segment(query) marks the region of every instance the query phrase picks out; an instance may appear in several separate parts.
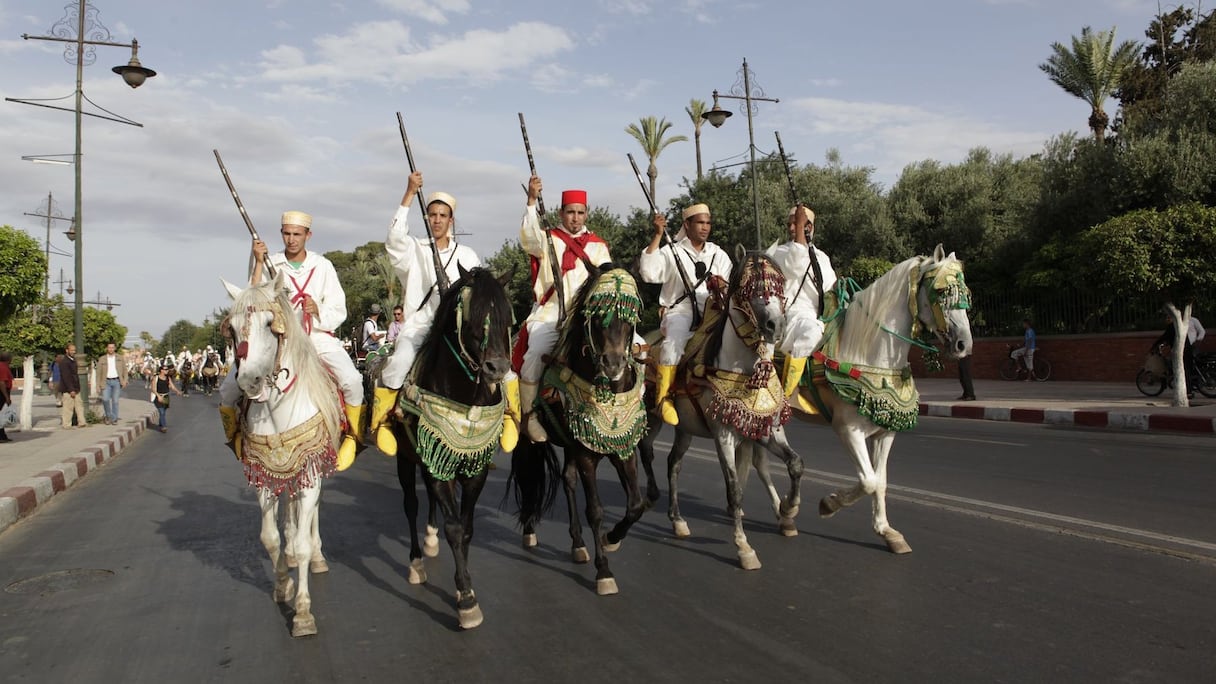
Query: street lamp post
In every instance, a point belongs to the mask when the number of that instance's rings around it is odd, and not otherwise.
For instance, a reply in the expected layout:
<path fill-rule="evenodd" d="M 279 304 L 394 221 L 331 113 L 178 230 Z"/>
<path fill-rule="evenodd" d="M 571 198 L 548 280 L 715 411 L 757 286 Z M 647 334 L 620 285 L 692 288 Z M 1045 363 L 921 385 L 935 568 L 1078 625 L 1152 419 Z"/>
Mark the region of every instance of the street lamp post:
<path fill-rule="evenodd" d="M 740 74 L 740 79 L 733 85 L 729 94 L 720 94 L 718 90 L 713 90 L 713 108 L 701 116 L 715 128 L 719 128 L 732 113 L 719 107 L 719 98 L 743 100 L 748 122 L 750 165 L 754 218 L 756 230 L 757 248 L 762 249 L 760 218 L 756 172 L 756 147 L 754 141 L 753 113 L 754 102 L 761 101 L 777 103 L 779 99 L 765 97 L 763 89 L 758 86 L 753 90 L 748 63 L 744 58 Z"/>
<path fill-rule="evenodd" d="M 74 342 L 78 354 L 85 354 L 83 327 L 83 248 L 82 177 L 82 118 L 86 113 L 81 110 L 84 98 L 82 86 L 84 66 L 93 64 L 96 59 L 95 46 L 127 47 L 132 51 L 129 63 L 111 68 L 132 88 L 137 88 L 148 78 L 155 76 L 156 72 L 142 66 L 138 59 L 138 41 L 133 39 L 130 43 L 110 42 L 110 31 L 100 22 L 97 9 L 88 5 L 87 0 L 78 0 L 65 6 L 66 15 L 52 26 L 50 36 L 21 35 L 24 40 L 42 40 L 67 43 L 64 53 L 65 60 L 76 65 L 75 105 L 73 110 L 46 104 L 39 101 L 5 98 L 9 101 L 75 112 L 75 147 L 73 156 L 75 176 L 74 217 L 75 249 L 75 289 Z M 83 400 L 88 402 L 87 376 L 88 364 L 78 364 L 78 373 Z M 89 113 L 87 115 L 142 127 L 139 123 L 120 117 L 110 117 Z"/>

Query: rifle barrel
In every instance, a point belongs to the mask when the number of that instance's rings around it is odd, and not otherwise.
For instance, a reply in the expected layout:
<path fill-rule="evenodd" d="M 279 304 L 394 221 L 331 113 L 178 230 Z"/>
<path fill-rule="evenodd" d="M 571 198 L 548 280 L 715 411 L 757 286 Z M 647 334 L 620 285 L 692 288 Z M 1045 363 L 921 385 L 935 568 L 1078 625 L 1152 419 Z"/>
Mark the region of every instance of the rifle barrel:
<path fill-rule="evenodd" d="M 252 238 L 255 241 L 259 241 L 260 238 L 239 196 L 217 149 L 213 149 L 213 153 L 228 188 Z M 275 269 L 268 258 L 264 258 L 263 263 L 269 277 L 272 279 L 276 277 Z"/>

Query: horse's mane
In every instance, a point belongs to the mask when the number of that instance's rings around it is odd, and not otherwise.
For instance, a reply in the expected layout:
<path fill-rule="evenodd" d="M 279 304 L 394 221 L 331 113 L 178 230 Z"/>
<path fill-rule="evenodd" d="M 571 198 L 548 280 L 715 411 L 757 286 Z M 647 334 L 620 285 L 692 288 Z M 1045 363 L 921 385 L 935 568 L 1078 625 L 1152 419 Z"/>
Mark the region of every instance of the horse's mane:
<path fill-rule="evenodd" d="M 911 324 L 908 297 L 910 279 L 913 271 L 918 271 L 923 258 L 916 256 L 899 263 L 854 296 L 845 313 L 854 315 L 846 315 L 839 336 L 840 344 L 837 353 L 840 360 L 854 362 L 862 361 L 877 340 L 880 336 L 890 335 L 880 325 L 907 335 L 907 331 L 892 327 L 898 317 L 906 317 Z"/>
<path fill-rule="evenodd" d="M 728 296 L 733 297 L 738 290 L 740 286 L 748 264 L 752 259 L 757 257 L 769 262 L 775 264 L 768 255 L 760 251 L 747 251 L 742 259 L 732 265 L 732 270 L 727 290 Z M 704 358 L 711 363 L 716 362 L 721 351 L 725 327 L 729 319 L 729 315 L 723 315 L 714 322 L 714 329 L 710 331 L 706 341 Z"/>
<path fill-rule="evenodd" d="M 568 363 L 571 352 L 580 348 L 586 343 L 586 301 L 601 274 L 616 267 L 612 264 L 605 264 L 600 268 L 591 271 L 571 300 L 573 307 L 567 313 L 566 319 L 560 323 L 560 332 L 558 341 L 554 348 L 554 356 Z"/>
<path fill-rule="evenodd" d="M 470 302 L 472 310 L 466 314 L 466 322 L 483 320 L 488 310 L 491 330 L 509 329 L 512 323 L 510 307 L 493 307 L 494 293 L 503 291 L 492 271 L 483 267 L 475 267 L 450 285 L 440 297 L 432 325 L 418 349 L 414 368 L 435 369 L 443 353 L 450 353 L 442 340 L 444 335 L 456 329 L 456 315 L 460 302 L 460 292 L 467 285 L 471 290 Z"/>
<path fill-rule="evenodd" d="M 292 391 L 303 391 L 311 398 L 322 416 L 329 433 L 335 440 L 341 435 L 339 406 L 333 399 L 336 391 L 332 379 L 319 358 L 285 292 L 281 290 L 275 292 L 273 282 L 245 289 L 234 298 L 231 311 L 238 312 L 248 308 L 265 309 L 276 303 L 283 313 L 286 331 L 283 336 L 281 366 L 291 370 L 296 383 Z M 280 379 L 280 383 L 291 381 Z"/>

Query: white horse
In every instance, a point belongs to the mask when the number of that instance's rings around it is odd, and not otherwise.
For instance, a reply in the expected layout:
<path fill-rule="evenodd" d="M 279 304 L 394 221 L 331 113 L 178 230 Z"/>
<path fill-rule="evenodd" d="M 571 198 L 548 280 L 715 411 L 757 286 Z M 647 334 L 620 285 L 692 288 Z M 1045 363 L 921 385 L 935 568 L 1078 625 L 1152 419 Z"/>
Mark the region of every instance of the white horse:
<path fill-rule="evenodd" d="M 862 291 L 854 293 L 838 284 L 838 309 L 826 313 L 827 326 L 823 341 L 799 391 L 821 410 L 819 414 L 794 413 L 806 421 L 830 424 L 853 460 L 859 480 L 856 485 L 836 491 L 820 501 L 820 516 L 827 518 L 866 495 L 873 496 L 873 528 L 895 554 L 912 551 L 902 534 L 889 525 L 886 508 L 887 462 L 896 433 L 915 426 L 919 410 L 918 395 L 906 360 L 911 346 L 929 347 L 919 339 L 931 336 L 949 358 L 957 359 L 971 353 L 972 339 L 966 310 L 970 307 L 970 293 L 964 281 L 962 264 L 952 253 L 947 256 L 939 244 L 932 257 L 919 256 L 903 261 Z M 765 459 L 754 461 L 759 477 L 769 483 Z"/>
<path fill-rule="evenodd" d="M 736 549 L 742 569 L 759 569 L 762 565 L 744 533 L 742 502 L 748 463 L 765 461 L 765 452 L 773 453 L 784 461 L 790 478 L 789 494 L 782 500 L 765 472 L 771 506 L 784 536 L 797 535 L 794 519 L 799 512 L 802 460 L 789 443 L 783 427 L 792 414 L 782 389 L 781 377 L 772 364 L 773 352 L 784 331 L 784 275 L 769 258 L 758 252 L 744 253 L 740 247 L 726 303 L 707 307 L 707 320 L 701 327 L 714 330 L 705 339 L 703 351 L 696 351 L 701 333 L 691 341 L 679 371 L 678 390 L 674 403 L 680 420 L 668 459 L 669 497 L 668 516 L 678 537 L 690 537 L 690 529 L 679 511 L 678 477 L 683 456 L 695 435 L 714 439 L 725 482 L 728 514 L 733 518 Z M 653 414 L 649 419 L 649 429 L 639 446 L 648 479 L 652 479 L 653 442 L 663 424 Z M 719 314 L 716 324 L 709 318 Z"/>
<path fill-rule="evenodd" d="M 228 319 L 235 345 L 237 382 L 248 402 L 242 418 L 242 434 L 238 449 L 249 482 L 257 488 L 262 517 L 261 540 L 275 569 L 274 601 L 285 603 L 295 596 L 292 635 L 298 637 L 317 633 L 308 587 L 309 573 L 329 570 L 321 551 L 317 520 L 321 480 L 334 472 L 337 440 L 341 439 L 340 418 L 333 385 L 287 299 L 280 275 L 275 281 L 243 290 L 224 282 L 234 301 Z M 282 539 L 278 527 L 279 501 L 286 493 L 287 525 Z M 309 569 L 299 568 L 294 588 L 289 568 L 294 559 L 307 560 Z"/>

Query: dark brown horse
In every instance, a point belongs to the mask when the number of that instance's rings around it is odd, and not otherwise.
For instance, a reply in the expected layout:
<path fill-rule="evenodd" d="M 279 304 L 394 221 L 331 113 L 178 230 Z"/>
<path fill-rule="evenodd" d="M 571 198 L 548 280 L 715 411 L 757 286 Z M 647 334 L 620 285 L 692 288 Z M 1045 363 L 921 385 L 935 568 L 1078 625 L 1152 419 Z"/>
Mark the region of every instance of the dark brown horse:
<path fill-rule="evenodd" d="M 536 526 L 555 501 L 558 475 L 554 442 L 563 447 L 564 463 L 561 472 L 568 508 L 573 561 L 583 564 L 589 560 L 577 509 L 576 483 L 581 482 L 586 501 L 586 517 L 594 538 L 597 594 L 606 595 L 619 591 L 604 551 L 614 551 L 646 508 L 639 490 L 635 448 L 645 429 L 645 411 L 642 402 L 643 372 L 632 356 L 634 330 L 641 308 L 635 279 L 623 268 L 593 272 L 574 300 L 571 316 L 564 322 L 556 349 L 542 380 L 542 395 L 551 394 L 551 400 L 536 408 L 552 441 L 534 444 L 523 433 L 513 454 L 511 475 L 525 546 L 536 546 Z M 616 470 L 627 497 L 625 516 L 606 534 L 601 533 L 604 511 L 597 489 L 596 470 L 601 459 L 607 459 Z"/>
<path fill-rule="evenodd" d="M 398 477 L 403 491 L 405 512 L 410 525 L 410 583 L 426 582 L 426 574 L 418 532 L 417 475 L 420 471 L 430 500 L 432 520 L 436 504 L 443 514 L 445 535 L 452 551 L 455 567 L 456 601 L 461 628 L 470 629 L 481 624 L 483 617 L 468 573 L 468 554 L 473 532 L 475 506 L 486 482 L 491 457 L 498 449 L 505 401 L 501 383 L 510 367 L 510 331 L 513 314 L 502 283 L 488 269 L 463 270 L 460 277 L 441 297 L 431 330 L 419 348 L 411 375 L 401 393 L 400 405 L 406 419 L 392 423 L 399 446 L 397 459 Z"/>

